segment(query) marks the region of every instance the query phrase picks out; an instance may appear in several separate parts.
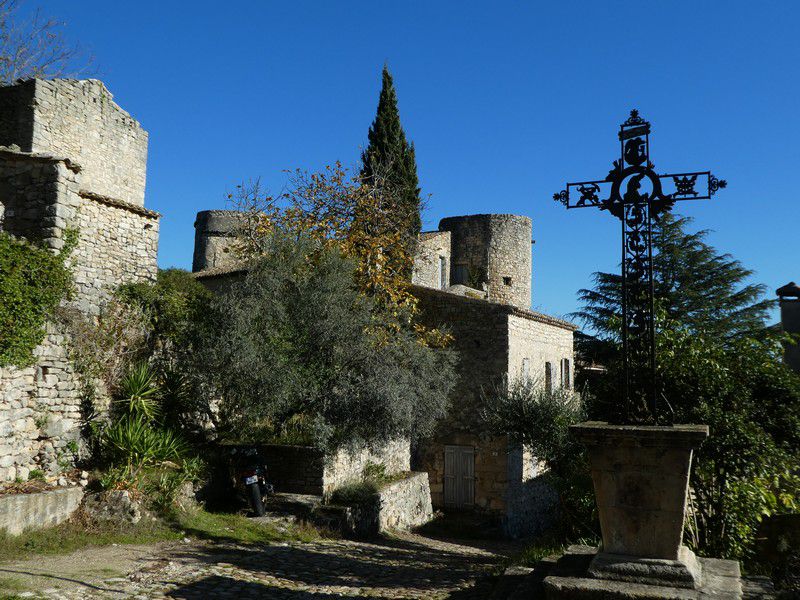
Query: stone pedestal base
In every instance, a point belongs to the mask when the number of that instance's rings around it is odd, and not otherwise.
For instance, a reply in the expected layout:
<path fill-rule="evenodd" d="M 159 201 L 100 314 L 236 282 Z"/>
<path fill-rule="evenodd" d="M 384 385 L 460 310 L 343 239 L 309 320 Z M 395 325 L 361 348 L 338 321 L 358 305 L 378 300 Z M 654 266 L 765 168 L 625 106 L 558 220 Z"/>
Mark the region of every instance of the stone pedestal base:
<path fill-rule="evenodd" d="M 588 575 L 594 578 L 652 585 L 664 585 L 692 589 L 699 589 L 702 584 L 702 568 L 694 553 L 685 546 L 681 546 L 678 560 L 654 559 L 598 552 L 588 568 Z"/>
<path fill-rule="evenodd" d="M 738 562 L 727 560 L 699 558 L 687 555 L 680 561 L 670 561 L 597 553 L 597 549 L 585 546 L 571 546 L 558 561 L 544 582 L 546 600 L 666 600 L 742 599 L 742 588 Z"/>

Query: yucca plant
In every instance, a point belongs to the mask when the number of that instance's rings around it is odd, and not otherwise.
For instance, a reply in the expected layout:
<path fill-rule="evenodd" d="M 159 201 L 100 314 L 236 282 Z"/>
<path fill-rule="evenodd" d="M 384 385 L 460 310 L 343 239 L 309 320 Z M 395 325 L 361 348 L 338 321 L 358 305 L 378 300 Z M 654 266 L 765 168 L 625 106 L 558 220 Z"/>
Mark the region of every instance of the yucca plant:
<path fill-rule="evenodd" d="M 122 417 L 105 430 L 104 438 L 106 449 L 110 458 L 146 465 L 156 464 L 169 460 L 180 460 L 187 450 L 186 444 L 171 430 L 153 427 L 142 415 L 127 415 Z"/>
<path fill-rule="evenodd" d="M 149 420 L 155 419 L 159 413 L 159 407 L 158 400 L 159 388 L 156 376 L 151 366 L 146 362 L 141 362 L 132 366 L 125 375 L 120 383 L 118 403 L 124 407 L 124 412 L 130 415 L 141 416 Z"/>

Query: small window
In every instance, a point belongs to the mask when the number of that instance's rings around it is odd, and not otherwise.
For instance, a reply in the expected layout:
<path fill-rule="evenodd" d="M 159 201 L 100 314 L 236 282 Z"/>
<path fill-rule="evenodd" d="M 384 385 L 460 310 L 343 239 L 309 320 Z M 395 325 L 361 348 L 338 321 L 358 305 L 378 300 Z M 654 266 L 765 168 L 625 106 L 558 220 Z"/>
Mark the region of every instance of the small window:
<path fill-rule="evenodd" d="M 447 262 L 446 257 L 440 255 L 439 260 L 439 285 L 440 289 L 445 289 L 448 287 L 447 280 Z"/>
<path fill-rule="evenodd" d="M 552 363 L 546 361 L 545 366 L 545 389 L 550 393 L 553 389 L 553 382 Z"/>
<path fill-rule="evenodd" d="M 453 283 L 465 285 L 469 278 L 469 272 L 468 268 L 466 264 L 459 264 L 453 266 Z"/>
<path fill-rule="evenodd" d="M 503 280 L 504 285 L 509 286 L 513 285 L 512 284 L 512 278 L 509 276 L 505 276 L 502 278 Z"/>
<path fill-rule="evenodd" d="M 561 386 L 566 389 L 571 389 L 570 359 L 562 359 L 561 364 Z"/>
<path fill-rule="evenodd" d="M 522 376 L 525 381 L 530 379 L 530 358 L 523 358 L 522 363 Z"/>

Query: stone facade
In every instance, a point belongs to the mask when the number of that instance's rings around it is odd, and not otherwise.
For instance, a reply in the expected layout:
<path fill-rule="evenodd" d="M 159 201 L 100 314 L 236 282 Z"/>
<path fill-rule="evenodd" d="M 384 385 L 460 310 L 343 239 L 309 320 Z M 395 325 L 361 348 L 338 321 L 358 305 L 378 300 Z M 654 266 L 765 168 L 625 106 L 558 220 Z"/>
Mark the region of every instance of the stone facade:
<path fill-rule="evenodd" d="M 412 276 L 412 284 L 438 289 L 447 289 L 450 284 L 451 252 L 451 236 L 449 231 L 422 232 L 415 252 Z"/>
<path fill-rule="evenodd" d="M 472 462 L 473 492 L 471 505 L 476 509 L 496 514 L 509 535 L 524 535 L 543 528 L 552 514 L 553 492 L 543 482 L 537 460 L 527 450 L 509 443 L 506 438 L 491 436 L 481 430 L 482 391 L 502 382 L 504 378 L 544 376 L 548 364 L 558 376 L 553 385 L 561 385 L 559 366 L 567 367 L 562 385 L 572 386 L 572 336 L 575 326 L 564 321 L 510 305 L 490 302 L 414 285 L 413 292 L 418 299 L 422 321 L 431 326 L 447 326 L 454 338 L 453 347 L 458 354 L 457 378 L 448 418 L 438 426 L 435 438 L 415 449 L 413 469 L 428 471 L 434 507 L 446 507 L 446 452 L 448 447 L 469 448 Z"/>
<path fill-rule="evenodd" d="M 115 287 L 122 283 L 156 279 L 159 214 L 143 207 L 147 133 L 113 102 L 105 87 L 99 81 L 35 80 L 0 88 L 0 165 L 0 230 L 41 244 L 55 252 L 62 249 L 66 230 L 78 231 L 78 245 L 68 260 L 74 275 L 75 290 L 70 304 L 89 316 L 97 314 Z M 40 469 L 51 475 L 73 458 L 72 443 L 79 440 L 80 404 L 78 378 L 68 358 L 68 335 L 56 323 L 50 323 L 45 340 L 35 350 L 36 364 L 28 368 L 0 367 L 0 481 L 26 478 L 32 469 Z"/>
<path fill-rule="evenodd" d="M 133 118 L 113 101 L 113 97 L 102 82 L 97 80 L 51 80 L 33 79 L 11 86 L 0 87 L 0 146 L 17 145 L 22 152 L 42 153 L 65 157 L 81 166 L 83 188 L 98 194 L 140 206 L 144 204 L 148 134 Z"/>

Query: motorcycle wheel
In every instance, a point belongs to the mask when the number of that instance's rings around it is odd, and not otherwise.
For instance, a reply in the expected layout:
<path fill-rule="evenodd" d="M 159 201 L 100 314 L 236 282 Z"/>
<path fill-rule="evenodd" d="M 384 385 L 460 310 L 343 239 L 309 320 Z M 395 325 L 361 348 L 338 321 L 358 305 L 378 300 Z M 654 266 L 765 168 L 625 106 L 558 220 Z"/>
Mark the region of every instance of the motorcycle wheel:
<path fill-rule="evenodd" d="M 266 513 L 262 499 L 260 487 L 258 483 L 257 483 L 247 485 L 249 501 L 252 509 L 256 516 L 260 517 Z"/>

